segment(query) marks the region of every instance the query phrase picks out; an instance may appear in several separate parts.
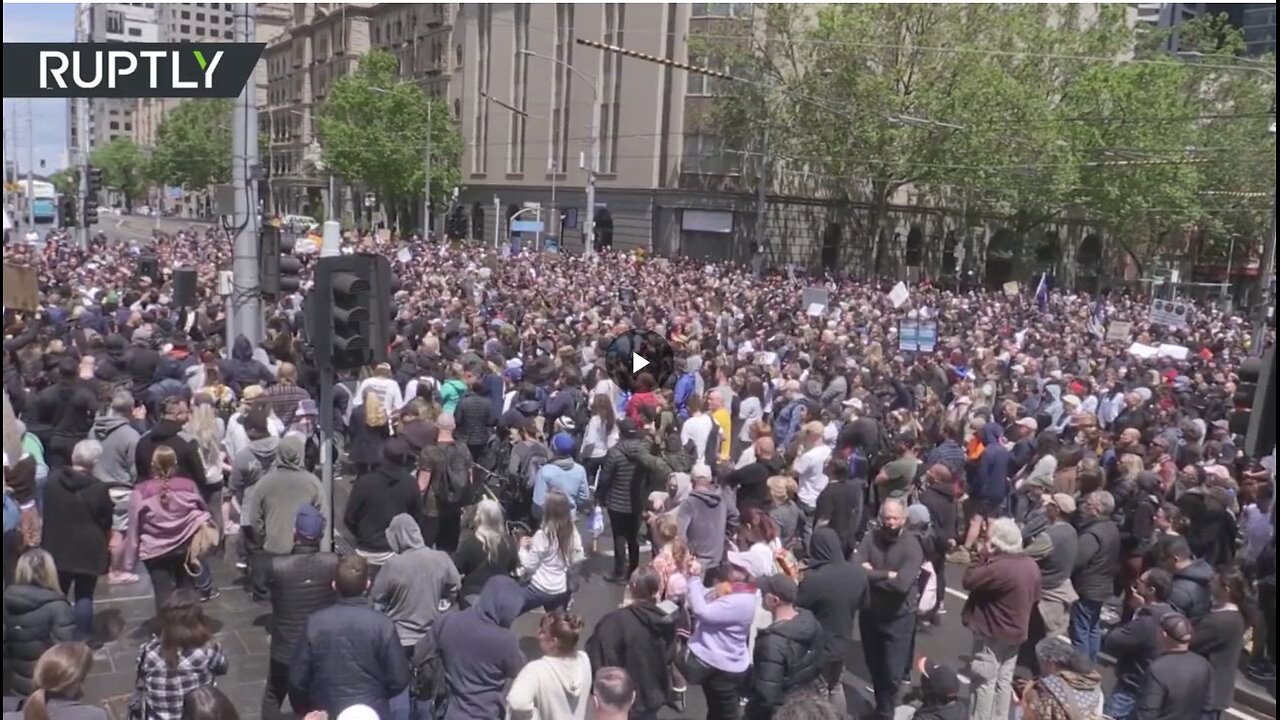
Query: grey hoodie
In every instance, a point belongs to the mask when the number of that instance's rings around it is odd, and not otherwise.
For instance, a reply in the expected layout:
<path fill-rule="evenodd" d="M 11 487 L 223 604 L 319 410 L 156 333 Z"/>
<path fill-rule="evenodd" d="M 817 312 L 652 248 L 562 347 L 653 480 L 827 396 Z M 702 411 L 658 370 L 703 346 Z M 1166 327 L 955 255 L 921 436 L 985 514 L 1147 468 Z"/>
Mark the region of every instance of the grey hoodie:
<path fill-rule="evenodd" d="M 441 601 L 451 599 L 460 584 L 461 578 L 450 556 L 446 553 L 425 547 L 418 524 L 410 515 L 402 513 L 393 518 L 385 532 L 388 543 L 396 555 L 383 565 L 376 578 L 370 594 L 371 603 L 386 614 L 394 623 L 402 646 L 413 646 L 424 636 L 439 614 Z"/>
<path fill-rule="evenodd" d="M 137 479 L 136 449 L 140 435 L 127 418 L 109 414 L 96 417 L 87 438 L 98 441 L 102 446 L 102 455 L 94 468 L 93 475 L 110 487 L 132 488 Z M 203 479 L 194 479 L 198 482 Z"/>
<path fill-rule="evenodd" d="M 280 440 L 274 436 L 269 436 L 251 441 L 247 447 L 239 451 L 232 460 L 232 469 L 230 479 L 230 489 L 240 494 L 258 482 L 265 472 L 274 465 Z"/>
<path fill-rule="evenodd" d="M 690 549 L 705 569 L 717 567 L 723 560 L 728 529 L 737 524 L 738 515 L 735 496 L 731 491 L 694 489 L 678 507 L 677 518 L 681 535 L 686 538 Z"/>
<path fill-rule="evenodd" d="M 294 531 L 298 508 L 307 503 L 324 513 L 326 504 L 319 479 L 303 467 L 304 442 L 300 437 L 289 435 L 278 442 L 276 463 L 246 495 L 244 514 L 252 519 L 252 525 L 266 552 L 277 554 L 290 554 L 294 545 Z"/>

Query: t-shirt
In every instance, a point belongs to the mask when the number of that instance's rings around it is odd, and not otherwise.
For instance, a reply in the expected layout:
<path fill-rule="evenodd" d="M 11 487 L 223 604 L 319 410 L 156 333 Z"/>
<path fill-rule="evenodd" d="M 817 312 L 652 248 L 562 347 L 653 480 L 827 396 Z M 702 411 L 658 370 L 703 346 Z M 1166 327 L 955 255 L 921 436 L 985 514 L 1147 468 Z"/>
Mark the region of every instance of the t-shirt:
<path fill-rule="evenodd" d="M 731 430 L 731 426 L 732 420 L 730 412 L 725 408 L 721 408 L 711 413 L 712 418 L 720 428 L 720 447 L 718 455 L 720 460 L 728 460 L 730 456 L 732 439 Z"/>
<path fill-rule="evenodd" d="M 706 446 L 713 428 L 713 420 L 705 414 L 700 414 L 688 418 L 681 427 L 680 441 L 682 446 L 691 441 L 695 444 L 694 457 L 699 458 L 704 458 L 706 454 Z"/>
<path fill-rule="evenodd" d="M 886 464 L 883 470 L 888 479 L 882 486 L 883 497 L 892 498 L 901 498 L 907 495 L 915 478 L 920 461 L 913 457 L 903 457 Z"/>
<path fill-rule="evenodd" d="M 798 497 L 801 503 L 809 508 L 815 508 L 818 497 L 828 483 L 828 478 L 825 473 L 825 465 L 831 454 L 831 448 L 824 444 L 820 444 L 806 451 L 797 458 L 793 466 L 797 476 L 798 492 Z"/>

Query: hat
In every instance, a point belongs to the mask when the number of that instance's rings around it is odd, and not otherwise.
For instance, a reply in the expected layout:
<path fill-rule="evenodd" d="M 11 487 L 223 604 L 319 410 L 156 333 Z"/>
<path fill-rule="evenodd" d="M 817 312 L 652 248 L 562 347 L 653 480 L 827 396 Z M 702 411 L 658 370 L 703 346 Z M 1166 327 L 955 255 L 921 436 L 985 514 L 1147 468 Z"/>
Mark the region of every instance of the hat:
<path fill-rule="evenodd" d="M 949 698 L 958 697 L 960 693 L 960 685 L 958 676 L 955 670 L 945 665 L 931 661 L 925 658 L 922 664 L 922 686 L 928 690 L 930 694 L 936 697 Z"/>
<path fill-rule="evenodd" d="M 926 506 L 917 503 L 910 505 L 907 509 L 907 523 L 912 526 L 927 525 L 931 520 L 930 512 Z"/>
<path fill-rule="evenodd" d="M 757 582 L 763 581 L 767 577 L 771 576 L 777 571 L 771 554 L 766 562 L 763 555 L 735 550 L 728 550 L 726 554 L 726 561 L 731 565 L 745 571 Z"/>
<path fill-rule="evenodd" d="M 376 711 L 366 705 L 359 704 L 348 707 L 338 714 L 337 720 L 380 720 Z"/>
<path fill-rule="evenodd" d="M 1035 431 L 1038 429 L 1038 423 L 1034 417 L 1023 417 L 1016 421 L 1016 425 Z"/>
<path fill-rule="evenodd" d="M 798 588 L 794 580 L 785 574 L 777 573 L 759 579 L 756 584 L 762 596 L 768 594 L 773 595 L 783 602 L 791 605 L 797 600 Z"/>
<path fill-rule="evenodd" d="M 711 467 L 703 463 L 698 463 L 693 466 L 690 473 L 690 477 L 693 479 L 711 479 L 713 476 Z"/>
<path fill-rule="evenodd" d="M 1046 490 L 1052 490 L 1055 486 L 1052 476 L 1047 474 L 1034 474 L 1025 479 L 1025 484 L 1034 488 L 1040 488 Z"/>
<path fill-rule="evenodd" d="M 1070 495 L 1065 493 L 1053 493 L 1042 496 L 1042 503 L 1046 505 L 1052 504 L 1056 506 L 1065 514 L 1073 514 L 1077 508 L 1076 500 Z"/>
<path fill-rule="evenodd" d="M 552 448 L 557 454 L 566 456 L 572 454 L 574 450 L 575 444 L 574 438 L 567 433 L 561 432 L 553 436 L 551 443 Z"/>
<path fill-rule="evenodd" d="M 297 537 L 309 540 L 318 540 L 323 533 L 325 525 L 325 519 L 318 509 L 307 503 L 303 503 L 297 511 L 295 519 L 295 533 Z"/>
<path fill-rule="evenodd" d="M 295 417 L 318 417 L 319 413 L 318 408 L 315 401 L 311 399 L 305 399 L 299 401 L 298 405 L 295 411 Z"/>
<path fill-rule="evenodd" d="M 1081 399 L 1077 396 L 1068 394 L 1061 399 L 1064 404 L 1079 407 L 1082 403 Z"/>
<path fill-rule="evenodd" d="M 629 418 L 624 418 L 618 421 L 617 426 L 620 436 L 634 436 L 639 432 L 634 421 Z"/>

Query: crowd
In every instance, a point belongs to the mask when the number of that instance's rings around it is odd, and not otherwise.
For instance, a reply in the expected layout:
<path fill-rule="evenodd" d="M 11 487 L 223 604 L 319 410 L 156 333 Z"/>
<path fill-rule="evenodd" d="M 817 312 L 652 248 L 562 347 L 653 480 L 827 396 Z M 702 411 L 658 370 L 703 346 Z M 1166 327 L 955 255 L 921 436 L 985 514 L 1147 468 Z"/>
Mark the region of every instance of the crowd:
<path fill-rule="evenodd" d="M 225 553 L 272 616 L 263 716 L 359 718 L 647 718 L 684 710 L 695 687 L 711 720 L 838 717 L 848 712 L 843 671 L 859 645 L 874 694 L 867 715 L 892 719 L 906 700 L 922 719 L 1191 720 L 1216 717 L 1231 706 L 1237 668 L 1275 679 L 1275 462 L 1246 456 L 1228 426 L 1239 361 L 1250 352 L 1248 325 L 1211 307 L 1198 308 L 1183 329 L 1152 324 L 1143 299 L 1122 293 L 987 293 L 921 283 L 896 302 L 881 284 L 614 253 L 588 258 L 550 253 L 501 256 L 469 247 L 353 235 L 347 249 L 392 257 L 397 312 L 387 362 L 339 376 L 335 403 L 324 407 L 296 294 L 266 303 L 264 341 L 227 337 L 215 273 L 230 261 L 227 237 L 211 229 L 158 236 L 147 250 L 159 272 L 139 273 L 138 249 L 99 240 L 86 252 L 61 241 L 5 247 L 5 260 L 38 268 L 39 312 L 4 311 L 5 458 L 4 689 L 19 718 L 100 718 L 79 692 L 93 658 L 95 586 L 150 581 L 158 617 L 138 656 L 131 712 L 142 718 L 235 717 L 215 683 L 229 668 L 203 607 L 220 593 L 210 568 Z M 668 341 L 678 368 L 668 379 L 641 372 L 624 389 L 610 379 L 604 351 L 614 336 L 634 327 Z M 916 658 L 917 630 L 946 616 L 947 565 L 959 566 L 971 649 L 960 658 Z M 582 565 L 609 536 L 621 605 L 596 620 L 574 612 Z M 341 438 L 340 475 L 354 479 L 341 513 L 318 478 L 320 415 L 331 414 Z M 936 319 L 941 335 L 933 350 L 900 349 L 898 321 Z M 194 306 L 176 307 L 170 275 L 179 264 L 197 270 Z M 538 610 L 537 657 L 528 659 L 511 624 Z M 813 283 L 829 289 L 827 306 L 805 307 L 801 291 Z M 1103 321 L 1132 323 L 1130 339 L 1106 339 Z M 350 540 L 350 553 L 322 549 L 334 529 Z M 1186 351 L 1132 354 L 1130 342 Z M 1114 660 L 1114 683 L 1102 682 L 1102 655 Z"/>

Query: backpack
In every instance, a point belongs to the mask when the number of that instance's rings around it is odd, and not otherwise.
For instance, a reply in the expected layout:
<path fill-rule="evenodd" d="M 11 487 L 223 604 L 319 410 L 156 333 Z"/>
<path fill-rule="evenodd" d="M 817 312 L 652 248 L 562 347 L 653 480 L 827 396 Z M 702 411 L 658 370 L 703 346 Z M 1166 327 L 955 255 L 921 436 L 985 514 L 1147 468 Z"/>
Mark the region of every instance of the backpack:
<path fill-rule="evenodd" d="M 587 394 L 578 389 L 575 394 L 575 400 L 569 416 L 574 421 L 574 433 L 580 437 L 585 431 L 586 427 L 590 420 L 591 416 Z"/>
<path fill-rule="evenodd" d="M 445 458 L 443 470 L 443 482 L 433 483 L 437 488 L 438 498 L 445 504 L 455 507 L 461 507 L 474 503 L 474 485 L 470 455 L 456 444 L 443 445 Z"/>
<path fill-rule="evenodd" d="M 371 428 L 382 428 L 387 426 L 388 422 L 388 418 L 383 399 L 381 395 L 377 392 L 370 392 L 366 394 L 363 406 L 365 426 Z"/>
<path fill-rule="evenodd" d="M 437 619 L 415 646 L 412 658 L 413 681 L 410 688 L 412 696 L 422 703 L 437 706 L 446 698 L 447 692 L 443 663 L 439 653 L 436 632 L 441 617 Z"/>

